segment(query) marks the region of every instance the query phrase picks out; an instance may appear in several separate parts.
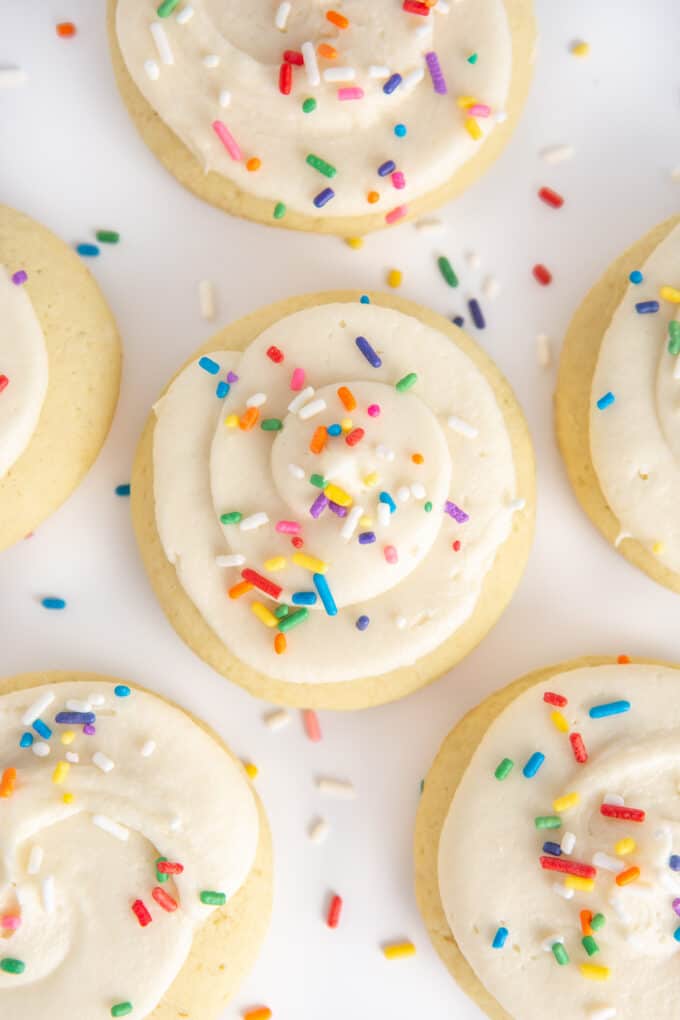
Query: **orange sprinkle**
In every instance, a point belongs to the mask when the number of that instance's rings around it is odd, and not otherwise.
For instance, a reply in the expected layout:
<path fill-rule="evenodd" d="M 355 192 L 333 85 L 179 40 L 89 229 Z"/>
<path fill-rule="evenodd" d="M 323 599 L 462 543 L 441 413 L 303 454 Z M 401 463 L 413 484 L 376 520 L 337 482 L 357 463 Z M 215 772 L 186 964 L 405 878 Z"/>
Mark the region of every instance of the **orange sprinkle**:
<path fill-rule="evenodd" d="M 252 429 L 258 421 L 259 415 L 258 408 L 253 406 L 248 408 L 244 414 L 240 419 L 239 424 L 239 428 L 244 431 L 248 431 Z"/>
<path fill-rule="evenodd" d="M 256 171 L 261 167 L 261 160 L 257 157 L 253 157 L 248 159 L 246 163 L 246 169 L 251 172 Z"/>
<path fill-rule="evenodd" d="M 582 934 L 585 936 L 592 935 L 593 931 L 591 925 L 593 915 L 592 911 L 586 910 L 581 910 L 579 915 L 581 924 Z"/>
<path fill-rule="evenodd" d="M 75 36 L 77 30 L 75 24 L 71 22 L 61 22 L 56 25 L 56 31 L 59 37 L 64 38 L 70 38 Z"/>
<path fill-rule="evenodd" d="M 622 654 L 617 657 L 617 664 L 630 664 L 631 661 L 629 655 Z"/>
<path fill-rule="evenodd" d="M 326 19 L 340 29 L 345 29 L 349 27 L 350 23 L 347 17 L 346 17 L 340 13 L 333 10 L 326 11 Z"/>
<path fill-rule="evenodd" d="M 337 390 L 337 394 L 346 410 L 349 412 L 353 411 L 358 406 L 355 398 L 351 391 L 346 386 L 342 386 Z"/>
<path fill-rule="evenodd" d="M 328 433 L 325 426 L 319 426 L 315 431 L 310 442 L 309 450 L 315 454 L 320 454 L 326 445 Z"/>
<path fill-rule="evenodd" d="M 371 204 L 378 202 L 380 196 L 378 192 L 374 191 L 369 191 L 367 195 L 367 201 Z"/>
<path fill-rule="evenodd" d="M 241 581 L 228 590 L 228 594 L 231 599 L 237 599 L 241 597 L 251 590 L 255 587 L 248 581 Z"/>
<path fill-rule="evenodd" d="M 249 1010 L 243 1014 L 243 1020 L 269 1020 L 272 1016 L 272 1011 L 267 1007 L 261 1007 Z"/>
<path fill-rule="evenodd" d="M 424 458 L 422 454 L 418 453 L 414 453 L 411 458 L 412 462 L 416 464 L 420 464 L 424 463 Z"/>
<path fill-rule="evenodd" d="M 331 60 L 337 58 L 338 54 L 337 50 L 329 44 L 321 43 L 317 48 L 317 52 L 320 57 Z"/>
<path fill-rule="evenodd" d="M 0 797 L 4 798 L 8 798 L 12 796 L 14 792 L 17 775 L 17 770 L 12 767 L 8 767 L 3 773 L 0 782 Z"/>
<path fill-rule="evenodd" d="M 620 886 L 624 886 L 636 881 L 640 875 L 640 869 L 636 865 L 619 873 L 616 877 L 616 884 Z"/>
<path fill-rule="evenodd" d="M 287 645 L 286 636 L 282 633 L 277 633 L 274 640 L 274 645 L 275 651 L 278 655 L 282 654 L 286 651 Z"/>

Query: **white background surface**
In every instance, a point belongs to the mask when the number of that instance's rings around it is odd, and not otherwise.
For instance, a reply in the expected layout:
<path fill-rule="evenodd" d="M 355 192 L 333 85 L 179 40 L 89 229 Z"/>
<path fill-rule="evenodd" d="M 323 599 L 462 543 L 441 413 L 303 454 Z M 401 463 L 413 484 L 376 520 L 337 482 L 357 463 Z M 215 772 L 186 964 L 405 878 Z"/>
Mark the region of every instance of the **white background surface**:
<path fill-rule="evenodd" d="M 25 67 L 31 79 L 22 89 L 0 93 L 0 199 L 31 214 L 70 242 L 89 240 L 98 226 L 118 229 L 123 240 L 91 264 L 121 327 L 126 357 L 122 396 L 111 436 L 93 471 L 75 495 L 36 535 L 0 558 L 0 662 L 3 673 L 51 668 L 90 669 L 136 680 L 168 695 L 210 721 L 239 753 L 261 768 L 257 784 L 272 822 L 276 852 L 276 900 L 271 933 L 257 964 L 224 1017 L 231 1020 L 252 1004 L 267 1003 L 278 1020 L 446 1017 L 468 1020 L 482 1016 L 458 990 L 429 945 L 413 895 L 411 844 L 419 784 L 442 739 L 463 712 L 489 692 L 532 668 L 584 653 L 627 653 L 679 660 L 678 598 L 639 574 L 598 536 L 574 501 L 556 451 L 550 413 L 555 370 L 537 367 L 535 334 L 549 333 L 555 351 L 580 298 L 620 251 L 680 206 L 680 182 L 670 179 L 680 160 L 680 9 L 675 0 L 538 1 L 540 44 L 534 87 L 520 127 L 500 161 L 472 190 L 442 213 L 448 232 L 435 238 L 407 224 L 369 239 L 358 253 L 337 239 L 294 235 L 234 220 L 191 197 L 162 169 L 139 139 L 115 90 L 104 33 L 104 0 L 1 0 L 0 63 Z M 525 409 L 537 447 L 539 478 L 538 532 L 527 572 L 509 611 L 477 651 L 447 678 L 400 703 L 354 715 L 321 714 L 324 741 L 310 744 L 296 712 L 287 730 L 272 735 L 261 722 L 266 707 L 210 671 L 176 637 L 153 599 L 136 554 L 126 500 L 114 497 L 114 485 L 128 480 L 133 450 L 150 405 L 178 365 L 219 326 L 267 302 L 311 290 L 341 287 L 380 288 L 390 265 L 404 270 L 403 294 L 449 315 L 462 311 L 488 272 L 498 278 L 503 291 L 494 303 L 481 298 L 489 329 L 475 336 L 504 369 Z M 313 783 L 319 773 L 351 778 L 359 795 L 354 803 L 321 800 Z M 219 299 L 218 319 L 209 325 L 198 316 L 197 280 L 214 279 Z M 408 937 L 417 944 L 417 957 L 388 963 L 379 952 L 382 941 Z M 322 921 L 331 889 L 346 900 L 341 927 L 330 932 Z M 574 159 L 552 168 L 537 156 L 544 145 L 573 144 Z M 443 251 L 460 273 L 462 288 L 454 293 L 440 279 L 434 260 Z M 306 839 L 307 824 L 320 813 L 333 827 L 326 844 L 317 848 Z M 553 212 L 535 197 L 539 186 L 551 185 L 567 197 L 563 209 Z M 540 289 L 529 273 L 538 260 L 554 271 L 554 285 Z M 47 613 L 38 603 L 45 593 L 68 599 L 65 613 Z M 76 39 L 57 39 L 53 25 L 66 18 L 79 25 Z M 592 44 L 586 61 L 568 54 L 575 37 Z M 473 272 L 462 257 L 469 250 L 482 255 L 482 271 Z"/>

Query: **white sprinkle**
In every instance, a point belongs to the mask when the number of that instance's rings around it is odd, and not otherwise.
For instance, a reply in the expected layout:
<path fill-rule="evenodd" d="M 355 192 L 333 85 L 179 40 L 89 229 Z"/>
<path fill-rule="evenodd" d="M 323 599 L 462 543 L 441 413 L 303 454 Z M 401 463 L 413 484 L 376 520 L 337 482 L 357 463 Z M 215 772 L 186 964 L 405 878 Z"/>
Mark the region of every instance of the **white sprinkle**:
<path fill-rule="evenodd" d="M 222 89 L 219 94 L 219 104 L 222 108 L 226 108 L 230 106 L 231 102 L 231 95 L 230 91 L 226 89 Z"/>
<path fill-rule="evenodd" d="M 502 124 L 507 120 L 508 116 L 507 111 L 497 111 L 494 115 L 494 119 L 497 124 Z"/>
<path fill-rule="evenodd" d="M 500 286 L 496 278 L 492 276 L 487 276 L 483 282 L 482 287 L 482 292 L 485 297 L 490 300 L 494 300 L 500 294 Z"/>
<path fill-rule="evenodd" d="M 364 513 L 364 508 L 355 504 L 349 512 L 341 528 L 340 534 L 345 541 L 349 541 L 352 537 L 360 520 Z"/>
<path fill-rule="evenodd" d="M 182 829 L 183 825 L 182 819 L 176 815 L 170 821 L 169 826 L 170 830 L 174 832 Z"/>
<path fill-rule="evenodd" d="M 429 35 L 430 31 L 429 25 L 425 24 L 417 26 L 414 31 L 414 35 L 418 38 L 424 38 Z"/>
<path fill-rule="evenodd" d="M 376 445 L 376 455 L 382 459 L 384 459 L 389 462 L 394 461 L 395 457 L 395 452 L 390 448 L 382 444 Z"/>
<path fill-rule="evenodd" d="M 379 524 L 383 527 L 389 526 L 392 514 L 389 505 L 383 502 L 379 502 L 377 508 L 377 515 Z"/>
<path fill-rule="evenodd" d="M 567 888 L 558 882 L 554 882 L 552 886 L 553 891 L 564 899 L 566 900 L 570 900 L 574 897 L 575 889 Z"/>
<path fill-rule="evenodd" d="M 407 621 L 405 617 L 401 616 L 397 616 L 395 619 L 395 625 L 398 630 L 405 630 L 407 626 Z"/>
<path fill-rule="evenodd" d="M 560 846 L 562 851 L 566 855 L 570 855 L 574 850 L 576 843 L 576 838 L 575 834 L 567 830 L 563 835 Z"/>
<path fill-rule="evenodd" d="M 441 219 L 434 217 L 430 217 L 417 220 L 414 225 L 419 232 L 436 234 L 437 233 L 443 233 L 445 229 L 445 224 Z"/>
<path fill-rule="evenodd" d="M 421 500 L 425 498 L 426 492 L 424 485 L 420 482 L 416 482 L 411 485 L 411 493 L 416 500 Z"/>
<path fill-rule="evenodd" d="M 318 398 L 302 407 L 298 413 L 301 420 L 306 420 L 324 411 L 327 406 L 325 400 L 322 398 Z"/>
<path fill-rule="evenodd" d="M 526 500 L 522 498 L 518 498 L 509 502 L 507 505 L 510 512 L 517 512 L 523 510 L 526 506 Z"/>
<path fill-rule="evenodd" d="M 458 434 L 471 439 L 476 438 L 478 434 L 478 429 L 474 426 L 454 415 L 450 415 L 447 420 L 448 427 Z"/>
<path fill-rule="evenodd" d="M 23 725 L 28 726 L 33 724 L 45 710 L 54 701 L 55 697 L 54 693 L 48 691 L 44 693 L 34 701 L 28 709 L 24 713 L 21 720 Z"/>
<path fill-rule="evenodd" d="M 33 752 L 37 757 L 42 758 L 47 757 L 50 753 L 50 746 L 45 742 L 41 741 L 37 741 L 32 744 L 31 748 Z"/>
<path fill-rule="evenodd" d="M 241 520 L 239 525 L 240 530 L 247 531 L 254 530 L 268 523 L 269 519 L 266 512 L 258 512 Z"/>
<path fill-rule="evenodd" d="M 538 334 L 536 340 L 536 353 L 539 366 L 546 369 L 551 364 L 552 356 L 549 337 L 545 334 Z"/>
<path fill-rule="evenodd" d="M 265 403 L 267 399 L 267 394 L 260 392 L 254 394 L 246 400 L 246 407 L 260 407 Z"/>
<path fill-rule="evenodd" d="M 290 475 L 296 479 L 300 480 L 305 477 L 305 473 L 303 468 L 299 466 L 289 462 L 288 468 Z"/>
<path fill-rule="evenodd" d="M 66 709 L 77 712 L 90 712 L 92 707 L 90 702 L 81 700 L 71 699 L 66 701 Z"/>
<path fill-rule="evenodd" d="M 540 155 L 543 160 L 551 164 L 555 164 L 570 159 L 574 154 L 574 150 L 572 146 L 564 144 L 547 147 L 541 150 Z"/>
<path fill-rule="evenodd" d="M 183 8 L 177 13 L 176 18 L 177 23 L 182 25 L 185 24 L 193 17 L 194 11 L 193 6 L 188 5 Z"/>
<path fill-rule="evenodd" d="M 621 897 L 614 894 L 609 896 L 609 902 L 620 921 L 622 921 L 625 925 L 630 926 L 632 923 L 632 919 L 624 907 Z"/>
<path fill-rule="evenodd" d="M 628 532 L 622 530 L 617 536 L 614 543 L 615 548 L 619 547 L 622 541 L 632 537 L 632 534 Z"/>
<path fill-rule="evenodd" d="M 614 1007 L 603 1007 L 590 1010 L 588 1014 L 589 1020 L 613 1020 L 617 1015 L 617 1009 Z"/>
<path fill-rule="evenodd" d="M 285 30 L 290 12 L 292 6 L 290 2 L 282 2 L 279 6 L 276 12 L 275 19 L 275 27 L 281 31 Z"/>
<path fill-rule="evenodd" d="M 356 77 L 356 72 L 354 68 L 350 67 L 332 67 L 324 70 L 323 75 L 324 80 L 328 82 L 341 82 L 354 81 Z"/>
<path fill-rule="evenodd" d="M 158 51 L 159 57 L 164 65 L 174 65 L 174 56 L 163 25 L 156 21 L 151 23 L 150 30 Z"/>
<path fill-rule="evenodd" d="M 214 286 L 211 280 L 201 280 L 198 285 L 200 314 L 204 320 L 213 320 L 215 316 L 215 305 Z"/>
<path fill-rule="evenodd" d="M 55 883 L 54 876 L 51 875 L 44 878 L 41 885 L 43 906 L 46 913 L 53 914 L 56 906 L 55 895 Z"/>
<path fill-rule="evenodd" d="M 546 952 L 551 952 L 554 945 L 557 944 L 564 944 L 564 937 L 559 935 L 551 935 L 546 938 L 542 943 L 542 949 Z"/>
<path fill-rule="evenodd" d="M 129 837 L 129 830 L 122 826 L 106 815 L 94 815 L 92 819 L 93 823 L 98 827 L 121 841 L 126 842 Z"/>
<path fill-rule="evenodd" d="M 308 386 L 297 394 L 288 405 L 288 412 L 295 413 L 314 396 L 315 390 L 313 386 Z"/>
<path fill-rule="evenodd" d="M 87 699 L 93 707 L 102 707 L 105 703 L 105 699 L 104 695 L 97 693 L 91 693 Z"/>
<path fill-rule="evenodd" d="M 317 787 L 321 793 L 344 799 L 354 799 L 356 795 L 354 787 L 351 782 L 332 778 L 321 778 L 317 780 Z"/>
<path fill-rule="evenodd" d="M 14 88 L 25 84 L 28 79 L 28 75 L 23 69 L 16 67 L 2 67 L 0 70 L 0 88 Z"/>
<path fill-rule="evenodd" d="M 408 486 L 402 486 L 397 489 L 396 494 L 399 501 L 405 503 L 409 501 L 411 494 L 410 490 Z"/>
<path fill-rule="evenodd" d="M 424 68 L 420 67 L 412 71 L 403 78 L 402 85 L 402 91 L 414 88 L 416 86 L 423 80 L 425 72 L 424 73 Z"/>
<path fill-rule="evenodd" d="M 308 832 L 310 841 L 318 845 L 325 841 L 330 830 L 329 822 L 322 818 L 316 818 L 311 824 Z"/>
<path fill-rule="evenodd" d="M 595 867 L 618 874 L 626 867 L 626 863 L 618 859 L 614 858 L 602 852 L 598 852 L 593 855 L 592 862 Z"/>
<path fill-rule="evenodd" d="M 263 718 L 266 725 L 271 732 L 276 732 L 286 727 L 290 722 L 291 717 L 287 711 L 283 709 L 279 710 L 276 710 L 266 713 Z"/>
<path fill-rule="evenodd" d="M 160 69 L 158 63 L 154 60 L 149 59 L 145 61 L 143 66 L 148 78 L 152 81 L 158 80 L 160 76 Z"/>
<path fill-rule="evenodd" d="M 92 758 L 92 763 L 103 772 L 107 773 L 113 770 L 115 766 L 115 763 L 101 751 L 96 751 Z"/>
<path fill-rule="evenodd" d="M 368 71 L 369 76 L 374 79 L 385 79 L 390 77 L 391 71 L 387 66 L 381 65 L 370 65 Z"/>
<path fill-rule="evenodd" d="M 206 69 L 213 69 L 219 66 L 220 62 L 219 56 L 215 54 L 208 54 L 203 57 L 203 64 Z"/>
<path fill-rule="evenodd" d="M 465 254 L 465 259 L 468 265 L 471 269 L 476 270 L 481 266 L 481 257 L 477 252 L 471 251 Z"/>
<path fill-rule="evenodd" d="M 433 9 L 437 13 L 444 14 L 448 14 L 450 11 L 450 6 L 447 0 L 438 0 Z"/>
<path fill-rule="evenodd" d="M 37 875 L 41 869 L 44 857 L 44 850 L 40 845 L 34 844 L 31 848 L 29 855 L 27 867 L 27 873 L 30 875 Z"/>
<path fill-rule="evenodd" d="M 241 554 L 227 554 L 216 557 L 216 565 L 219 567 L 235 567 L 243 565 L 246 561 L 246 557 Z"/>
<path fill-rule="evenodd" d="M 620 795 L 612 793 L 606 793 L 603 798 L 602 804 L 606 804 L 620 807 L 624 806 L 624 798 Z"/>
<path fill-rule="evenodd" d="M 320 84 L 320 74 L 314 44 L 310 41 L 302 43 L 301 50 L 304 61 L 304 68 L 309 85 L 316 86 Z"/>
<path fill-rule="evenodd" d="M 80 760 L 78 752 L 68 751 L 64 754 L 66 759 L 70 764 L 78 764 Z"/>
<path fill-rule="evenodd" d="M 147 740 L 141 748 L 140 752 L 143 758 L 148 758 L 152 756 L 156 749 L 156 742 L 152 740 Z"/>

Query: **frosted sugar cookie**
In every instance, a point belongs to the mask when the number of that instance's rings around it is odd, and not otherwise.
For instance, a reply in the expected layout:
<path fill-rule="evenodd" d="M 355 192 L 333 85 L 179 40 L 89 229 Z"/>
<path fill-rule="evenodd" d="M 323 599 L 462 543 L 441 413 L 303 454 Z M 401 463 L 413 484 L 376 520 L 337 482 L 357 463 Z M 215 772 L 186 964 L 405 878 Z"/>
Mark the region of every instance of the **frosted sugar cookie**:
<path fill-rule="evenodd" d="M 395 223 L 441 205 L 469 186 L 498 155 L 518 121 L 530 82 L 535 34 L 532 0 L 371 0 L 344 0 L 340 3 L 255 1 L 247 9 L 232 0 L 109 0 L 109 30 L 114 68 L 121 93 L 134 122 L 148 146 L 179 181 L 202 198 L 233 214 L 271 224 L 350 236 Z"/>
<path fill-rule="evenodd" d="M 534 500 L 533 455 L 524 420 L 509 387 L 489 358 L 450 322 L 409 302 L 377 295 L 367 304 L 354 292 L 332 292 L 287 300 L 255 313 L 220 332 L 187 362 L 155 407 L 138 450 L 132 481 L 133 518 L 143 559 L 160 603 L 180 636 L 216 670 L 270 701 L 314 707 L 357 708 L 402 697 L 446 671 L 479 642 L 506 606 L 521 576 L 531 542 Z"/>

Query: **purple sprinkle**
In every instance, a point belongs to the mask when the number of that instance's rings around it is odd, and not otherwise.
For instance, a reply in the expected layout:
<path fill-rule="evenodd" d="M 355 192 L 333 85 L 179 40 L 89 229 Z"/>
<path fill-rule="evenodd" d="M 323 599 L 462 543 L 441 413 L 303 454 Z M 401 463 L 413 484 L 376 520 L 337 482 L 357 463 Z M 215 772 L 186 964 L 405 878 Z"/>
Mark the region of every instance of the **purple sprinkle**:
<path fill-rule="evenodd" d="M 79 724 L 88 725 L 95 723 L 96 715 L 92 712 L 65 711 L 57 714 L 54 721 L 58 724 L 70 724 L 75 725 Z"/>
<path fill-rule="evenodd" d="M 378 176 L 384 177 L 392 173 L 396 170 L 396 163 L 392 160 L 387 160 L 380 165 L 377 169 Z"/>
<path fill-rule="evenodd" d="M 83 733 L 87 735 L 94 735 L 96 732 L 96 727 L 91 724 L 87 724 L 83 726 Z"/>
<path fill-rule="evenodd" d="M 382 361 L 367 339 L 362 336 L 358 336 L 355 340 L 356 345 L 368 362 L 375 368 L 381 367 Z"/>
<path fill-rule="evenodd" d="M 680 898 L 675 898 L 673 901 L 672 905 L 673 909 L 678 916 L 680 916 Z"/>
<path fill-rule="evenodd" d="M 433 50 L 425 54 L 426 61 L 431 77 L 435 93 L 443 95 L 447 94 L 447 86 L 437 55 Z"/>
<path fill-rule="evenodd" d="M 402 81 L 402 76 L 398 73 L 394 72 L 383 85 L 383 92 L 388 95 L 391 95 L 398 87 Z"/>
<path fill-rule="evenodd" d="M 313 203 L 316 208 L 321 208 L 326 205 L 329 201 L 335 197 L 335 193 L 333 189 L 329 187 L 327 187 L 317 194 L 313 200 Z"/>
<path fill-rule="evenodd" d="M 363 532 L 358 535 L 358 540 L 360 544 L 373 544 L 376 540 L 376 536 L 374 532 Z"/>
<path fill-rule="evenodd" d="M 469 515 L 454 503 L 448 499 L 445 504 L 445 512 L 460 524 L 467 522 L 469 519 Z"/>
<path fill-rule="evenodd" d="M 22 269 L 17 271 L 13 274 L 11 278 L 13 283 L 18 286 L 23 284 L 28 280 L 28 275 L 26 271 Z"/>
<path fill-rule="evenodd" d="M 481 307 L 476 299 L 472 299 L 467 302 L 474 325 L 479 329 L 485 329 L 486 323 Z"/>
<path fill-rule="evenodd" d="M 330 510 L 335 514 L 340 517 L 346 517 L 348 512 L 347 508 L 336 503 L 331 500 L 328 505 Z"/>
<path fill-rule="evenodd" d="M 238 382 L 239 378 L 237 374 L 230 370 L 227 374 L 227 382 L 231 384 Z"/>
<path fill-rule="evenodd" d="M 310 508 L 310 513 L 312 517 L 316 519 L 320 517 L 329 504 L 329 501 L 324 492 L 321 492 L 314 501 Z"/>

